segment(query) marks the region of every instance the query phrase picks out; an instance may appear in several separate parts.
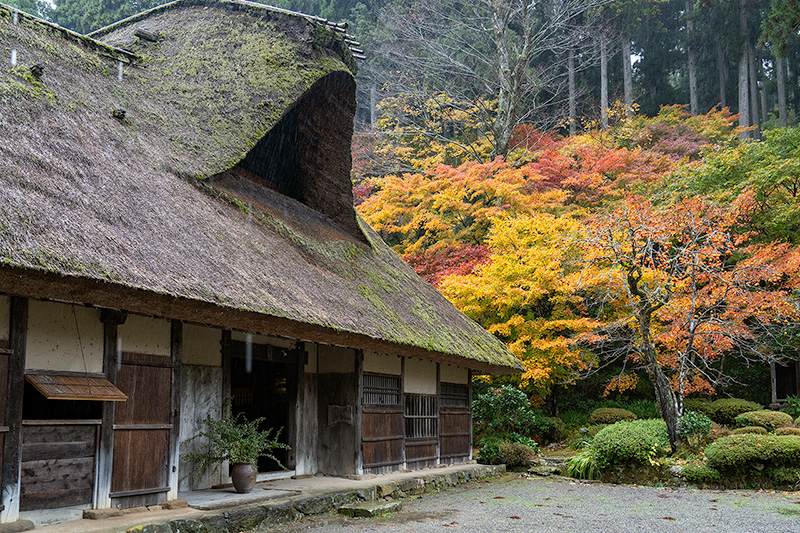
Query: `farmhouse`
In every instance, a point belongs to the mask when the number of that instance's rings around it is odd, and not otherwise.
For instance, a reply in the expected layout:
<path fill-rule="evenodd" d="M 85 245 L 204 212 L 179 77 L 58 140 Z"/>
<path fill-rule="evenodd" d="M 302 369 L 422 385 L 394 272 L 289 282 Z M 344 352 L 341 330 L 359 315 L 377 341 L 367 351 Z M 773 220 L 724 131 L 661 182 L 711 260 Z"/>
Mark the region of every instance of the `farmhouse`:
<path fill-rule="evenodd" d="M 354 56 L 340 27 L 318 19 L 242 1 L 177 0 L 83 37 L 0 5 L 0 315 L 0 449 L 2 453 L 2 522 L 10 522 L 31 509 L 131 507 L 154 504 L 225 481 L 211 472 L 184 478 L 193 466 L 180 461 L 181 442 L 197 432 L 199 419 L 232 401 L 232 409 L 281 428 L 291 449 L 282 459 L 293 475 L 358 475 L 465 461 L 471 459 L 470 374 L 520 372 L 522 364 L 497 340 L 459 312 L 418 276 L 357 216 L 352 206 L 350 146 L 355 108 Z M 276 469 L 265 461 L 259 470 Z"/>

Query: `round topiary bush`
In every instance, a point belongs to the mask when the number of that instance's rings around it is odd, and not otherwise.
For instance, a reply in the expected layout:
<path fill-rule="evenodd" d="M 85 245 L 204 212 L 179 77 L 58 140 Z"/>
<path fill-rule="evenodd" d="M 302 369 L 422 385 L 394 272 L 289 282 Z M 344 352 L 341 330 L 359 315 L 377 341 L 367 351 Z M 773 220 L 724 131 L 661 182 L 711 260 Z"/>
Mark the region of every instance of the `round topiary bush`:
<path fill-rule="evenodd" d="M 625 465 L 633 462 L 644 464 L 648 464 L 658 457 L 664 456 L 669 449 L 669 441 L 665 423 L 661 420 L 653 419 L 618 422 L 603 429 L 593 439 L 591 447 L 595 454 L 597 464 L 600 469 L 608 468 L 614 465 Z"/>
<path fill-rule="evenodd" d="M 685 398 L 683 404 L 685 411 L 693 411 L 702 414 L 711 418 L 711 414 L 713 413 L 713 401 L 706 398 Z"/>
<path fill-rule="evenodd" d="M 759 426 L 770 430 L 774 430 L 778 428 L 791 426 L 793 423 L 792 417 L 786 413 L 778 411 L 764 410 L 757 410 L 743 413 L 735 417 L 735 424 L 740 427 L 753 426 Z"/>
<path fill-rule="evenodd" d="M 709 466 L 721 471 L 730 470 L 736 470 L 741 471 L 757 465 L 800 467 L 800 436 L 789 435 L 785 436 L 749 434 L 739 434 L 720 438 L 708 446 L 705 450 L 705 455 Z"/>
<path fill-rule="evenodd" d="M 768 434 L 767 429 L 761 426 L 746 426 L 744 427 L 737 428 L 732 431 L 732 434 L 757 434 L 764 435 Z"/>
<path fill-rule="evenodd" d="M 775 430 L 775 434 L 780 436 L 783 435 L 800 435 L 800 428 L 794 427 L 780 427 Z"/>
<path fill-rule="evenodd" d="M 596 409 L 591 414 L 589 420 L 589 424 L 613 424 L 617 422 L 624 421 L 637 420 L 638 418 L 633 412 L 626 409 L 605 407 Z"/>
<path fill-rule="evenodd" d="M 718 484 L 722 482 L 722 479 L 719 471 L 705 464 L 693 465 L 695 464 L 687 464 L 682 469 L 681 473 L 688 483 L 702 486 Z"/>
<path fill-rule="evenodd" d="M 499 446 L 499 463 L 504 464 L 509 468 L 530 466 L 535 458 L 536 454 L 535 450 L 527 445 L 517 442 L 502 442 Z"/>
<path fill-rule="evenodd" d="M 762 410 L 762 405 L 747 400 L 736 398 L 726 398 L 717 400 L 712 403 L 712 411 L 709 415 L 711 419 L 718 423 L 730 426 L 734 424 L 736 416 L 746 412 Z"/>

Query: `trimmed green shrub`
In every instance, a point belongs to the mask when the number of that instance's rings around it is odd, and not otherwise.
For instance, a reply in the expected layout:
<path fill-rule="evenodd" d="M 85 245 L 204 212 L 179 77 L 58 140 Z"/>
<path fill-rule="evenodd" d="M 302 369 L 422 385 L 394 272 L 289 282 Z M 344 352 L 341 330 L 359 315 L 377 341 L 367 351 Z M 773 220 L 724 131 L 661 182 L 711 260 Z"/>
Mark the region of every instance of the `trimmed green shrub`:
<path fill-rule="evenodd" d="M 762 465 L 800 467 L 800 436 L 789 435 L 785 436 L 749 434 L 739 434 L 720 438 L 705 449 L 705 455 L 709 465 L 719 470 L 742 470 L 757 464 Z"/>
<path fill-rule="evenodd" d="M 535 450 L 524 444 L 517 442 L 500 442 L 499 449 L 498 464 L 505 464 L 508 468 L 528 466 L 532 463 L 536 456 Z"/>
<path fill-rule="evenodd" d="M 800 428 L 794 427 L 780 427 L 775 430 L 775 434 L 780 436 L 783 435 L 800 435 Z"/>
<path fill-rule="evenodd" d="M 685 398 L 683 404 L 685 411 L 692 411 L 700 413 L 712 419 L 713 407 L 713 401 L 706 398 Z"/>
<path fill-rule="evenodd" d="M 705 464 L 696 465 L 692 464 L 683 466 L 682 473 L 688 483 L 700 485 L 711 485 L 721 483 L 722 479 L 719 471 Z"/>
<path fill-rule="evenodd" d="M 792 417 L 786 413 L 778 411 L 764 410 L 759 410 L 742 413 L 735 418 L 735 424 L 740 427 L 751 426 L 760 426 L 772 431 L 777 428 L 791 426 L 793 423 Z"/>
<path fill-rule="evenodd" d="M 617 422 L 635 420 L 638 418 L 634 413 L 626 409 L 618 408 L 599 408 L 594 410 L 589 417 L 589 424 L 613 424 Z"/>
<path fill-rule="evenodd" d="M 693 411 L 686 411 L 678 422 L 677 431 L 678 433 L 690 447 L 697 447 L 703 444 L 710 434 L 712 427 L 712 420 L 704 414 Z"/>
<path fill-rule="evenodd" d="M 736 435 L 743 434 L 757 434 L 764 435 L 768 434 L 767 429 L 761 426 L 744 426 L 746 427 L 735 428 L 731 433 Z"/>
<path fill-rule="evenodd" d="M 603 429 L 594 437 L 591 447 L 595 452 L 598 466 L 602 469 L 618 464 L 627 464 L 633 462 L 645 464 L 650 464 L 655 458 L 663 456 L 669 448 L 669 443 L 666 425 L 662 420 L 650 419 L 619 422 Z"/>
<path fill-rule="evenodd" d="M 478 452 L 480 464 L 504 464 L 510 468 L 530 465 L 536 456 L 536 449 L 529 446 L 521 442 L 489 440 L 483 443 Z"/>
<path fill-rule="evenodd" d="M 794 485 L 800 482 L 800 469 L 791 467 L 776 467 L 767 469 L 767 474 L 770 480 L 773 484 L 781 486 L 790 485 Z"/>
<path fill-rule="evenodd" d="M 734 424 L 736 416 L 746 412 L 762 410 L 762 405 L 749 401 L 737 398 L 725 398 L 717 400 L 712 403 L 712 411 L 708 416 L 713 420 L 718 423 L 730 426 Z"/>

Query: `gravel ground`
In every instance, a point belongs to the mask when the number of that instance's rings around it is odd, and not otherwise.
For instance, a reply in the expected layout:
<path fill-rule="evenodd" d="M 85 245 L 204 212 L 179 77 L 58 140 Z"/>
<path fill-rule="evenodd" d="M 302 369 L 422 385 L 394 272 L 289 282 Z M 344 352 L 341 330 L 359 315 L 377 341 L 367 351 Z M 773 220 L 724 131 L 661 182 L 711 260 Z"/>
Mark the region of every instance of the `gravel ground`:
<path fill-rule="evenodd" d="M 800 532 L 800 493 L 749 491 L 719 491 L 678 488 L 628 486 L 594 483 L 588 484 L 560 478 L 522 477 L 510 475 L 493 480 L 463 486 L 420 498 L 404 500 L 403 511 L 378 518 L 347 518 L 334 514 L 329 514 L 305 518 L 301 521 L 270 528 L 272 532 L 291 533 L 306 531 L 332 532 L 355 531 L 438 532 L 457 530 L 475 532 L 572 532 L 598 531 L 611 532 L 713 532 L 736 533 L 768 532 L 773 533 Z"/>

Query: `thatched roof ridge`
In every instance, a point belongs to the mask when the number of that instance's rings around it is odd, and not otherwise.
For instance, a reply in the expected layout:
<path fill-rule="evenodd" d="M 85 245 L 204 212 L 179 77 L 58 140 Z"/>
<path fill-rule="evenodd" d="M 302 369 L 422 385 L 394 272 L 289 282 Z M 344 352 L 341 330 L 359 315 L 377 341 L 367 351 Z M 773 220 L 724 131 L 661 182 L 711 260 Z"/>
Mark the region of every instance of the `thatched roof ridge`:
<path fill-rule="evenodd" d="M 306 19 L 283 14 L 279 25 L 270 10 L 228 10 L 225 3 L 210 2 L 157 11 L 105 33 L 102 38 L 137 55 L 141 61 L 125 66 L 120 80 L 117 62 L 89 47 L 65 40 L 61 32 L 41 31 L 41 26 L 0 16 L 0 44 L 18 50 L 19 65 L 0 72 L 0 292 L 78 302 L 218 326 L 451 362 L 485 372 L 517 372 L 522 366 L 500 342 L 463 315 L 419 277 L 354 214 L 349 178 L 349 147 L 355 103 L 355 81 L 340 56 L 315 41 L 315 29 Z M 137 29 L 159 35 L 158 41 L 136 39 Z M 34 64 L 44 68 L 34 76 Z"/>
<path fill-rule="evenodd" d="M 89 37 L 99 40 L 105 40 L 110 35 L 161 13 L 193 6 L 210 6 L 235 11 L 241 10 L 259 14 L 269 13 L 276 19 L 287 17 L 306 20 L 317 29 L 322 30 L 315 35 L 316 44 L 327 47 L 336 52 L 351 71 L 355 74 L 357 70 L 353 50 L 361 51 L 346 42 L 349 36 L 342 25 L 332 23 L 322 18 L 245 0 L 175 0 L 131 16 L 89 33 Z"/>
<path fill-rule="evenodd" d="M 71 30 L 29 14 L 6 4 L 0 3 L 0 17 L 4 18 L 8 18 L 12 21 L 16 18 L 17 22 L 22 21 L 32 26 L 37 27 L 42 31 L 47 31 L 60 34 L 65 39 L 79 44 L 111 58 L 126 62 L 127 63 L 137 60 L 136 56 L 129 51 L 114 47 L 87 36 L 83 35 Z"/>

